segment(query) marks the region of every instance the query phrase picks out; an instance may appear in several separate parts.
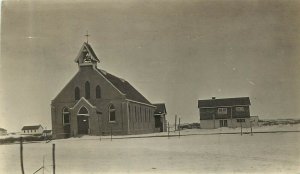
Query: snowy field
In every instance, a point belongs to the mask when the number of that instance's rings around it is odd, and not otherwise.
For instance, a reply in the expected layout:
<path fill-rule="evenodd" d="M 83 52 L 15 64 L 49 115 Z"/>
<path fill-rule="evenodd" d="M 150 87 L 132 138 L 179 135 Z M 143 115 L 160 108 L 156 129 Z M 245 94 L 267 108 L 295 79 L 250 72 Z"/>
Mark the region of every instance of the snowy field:
<path fill-rule="evenodd" d="M 56 143 L 56 173 L 300 173 L 300 132 L 268 133 L 261 133 L 252 135 L 248 134 L 241 136 L 238 134 L 209 135 L 209 133 L 234 131 L 239 132 L 240 129 L 231 129 L 201 130 L 185 130 L 181 132 L 183 135 L 204 133 L 204 135 L 194 135 L 178 137 L 160 137 L 146 138 L 114 139 L 110 141 L 109 137 L 103 137 L 99 142 L 99 137 L 93 136 L 87 136 L 80 138 L 73 138 L 53 141 L 49 143 L 42 142 L 36 143 L 24 144 L 24 161 L 25 173 L 32 173 L 41 167 L 43 162 L 43 155 L 45 158 L 45 173 L 52 173 L 52 143 Z M 19 144 L 9 144 L 7 145 L 0 145 L 0 173 L 20 173 Z M 278 126 L 257 128 L 254 130 L 279 130 Z M 291 126 L 287 127 L 283 126 L 282 130 L 298 130 L 299 126 Z M 42 173 L 41 169 L 38 173 Z"/>

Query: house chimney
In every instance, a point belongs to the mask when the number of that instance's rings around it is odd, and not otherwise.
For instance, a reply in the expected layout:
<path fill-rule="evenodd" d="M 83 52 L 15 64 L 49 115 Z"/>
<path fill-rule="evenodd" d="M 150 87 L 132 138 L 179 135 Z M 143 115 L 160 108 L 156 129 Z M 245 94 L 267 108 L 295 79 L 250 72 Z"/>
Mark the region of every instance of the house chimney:
<path fill-rule="evenodd" d="M 212 99 L 216 99 L 216 97 L 212 97 Z"/>

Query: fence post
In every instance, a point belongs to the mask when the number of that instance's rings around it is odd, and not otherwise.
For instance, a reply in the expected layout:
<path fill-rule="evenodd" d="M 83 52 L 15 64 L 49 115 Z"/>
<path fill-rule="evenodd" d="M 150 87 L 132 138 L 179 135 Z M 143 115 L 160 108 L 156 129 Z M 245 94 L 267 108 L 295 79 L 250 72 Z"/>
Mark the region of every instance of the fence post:
<path fill-rule="evenodd" d="M 20 137 L 20 158 L 21 166 L 22 174 L 24 174 L 23 158 L 23 137 Z"/>
<path fill-rule="evenodd" d="M 180 116 L 179 118 L 178 130 L 179 132 L 179 139 L 180 137 Z"/>
<path fill-rule="evenodd" d="M 53 165 L 53 174 L 55 174 L 55 144 L 52 144 L 52 151 Z"/>
<path fill-rule="evenodd" d="M 99 133 L 99 139 L 101 142 L 101 135 L 100 122 L 100 115 L 98 115 L 98 127 L 99 131 L 98 129 Z"/>
<path fill-rule="evenodd" d="M 111 128 L 111 142 L 112 140 L 112 126 Z"/>
<path fill-rule="evenodd" d="M 169 137 L 169 127 L 170 129 L 169 125 L 169 121 L 168 124 L 168 139 Z"/>
<path fill-rule="evenodd" d="M 241 137 L 242 135 L 242 122 L 240 122 L 241 128 Z"/>
<path fill-rule="evenodd" d="M 251 134 L 251 136 L 253 136 L 252 127 L 252 122 L 250 121 Z"/>

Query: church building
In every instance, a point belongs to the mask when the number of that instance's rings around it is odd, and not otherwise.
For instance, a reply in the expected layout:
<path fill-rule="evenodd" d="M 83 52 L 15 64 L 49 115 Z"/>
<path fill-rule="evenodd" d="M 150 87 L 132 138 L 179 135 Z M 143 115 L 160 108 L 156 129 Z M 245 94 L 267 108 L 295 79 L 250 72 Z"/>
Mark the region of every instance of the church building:
<path fill-rule="evenodd" d="M 81 135 L 107 135 L 111 133 L 115 135 L 139 134 L 156 132 L 154 113 L 156 109 L 156 106 L 152 104 L 127 81 L 111 74 L 97 67 L 97 63 L 100 62 L 92 48 L 88 42 L 84 42 L 75 60 L 78 65 L 78 71 L 74 76 L 51 102 L 52 132 L 54 139 L 71 137 Z"/>

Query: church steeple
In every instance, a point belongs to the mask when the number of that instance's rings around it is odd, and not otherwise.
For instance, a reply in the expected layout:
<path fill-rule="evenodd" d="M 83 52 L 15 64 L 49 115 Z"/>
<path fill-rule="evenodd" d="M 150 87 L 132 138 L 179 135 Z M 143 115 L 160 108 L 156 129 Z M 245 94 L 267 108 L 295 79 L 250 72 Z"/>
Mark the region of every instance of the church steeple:
<path fill-rule="evenodd" d="M 79 53 L 74 61 L 79 64 L 78 65 L 79 67 L 82 66 L 92 66 L 90 65 L 97 67 L 97 62 L 101 62 L 100 61 L 97 57 L 91 46 L 86 42 L 84 42 L 79 52 Z"/>

